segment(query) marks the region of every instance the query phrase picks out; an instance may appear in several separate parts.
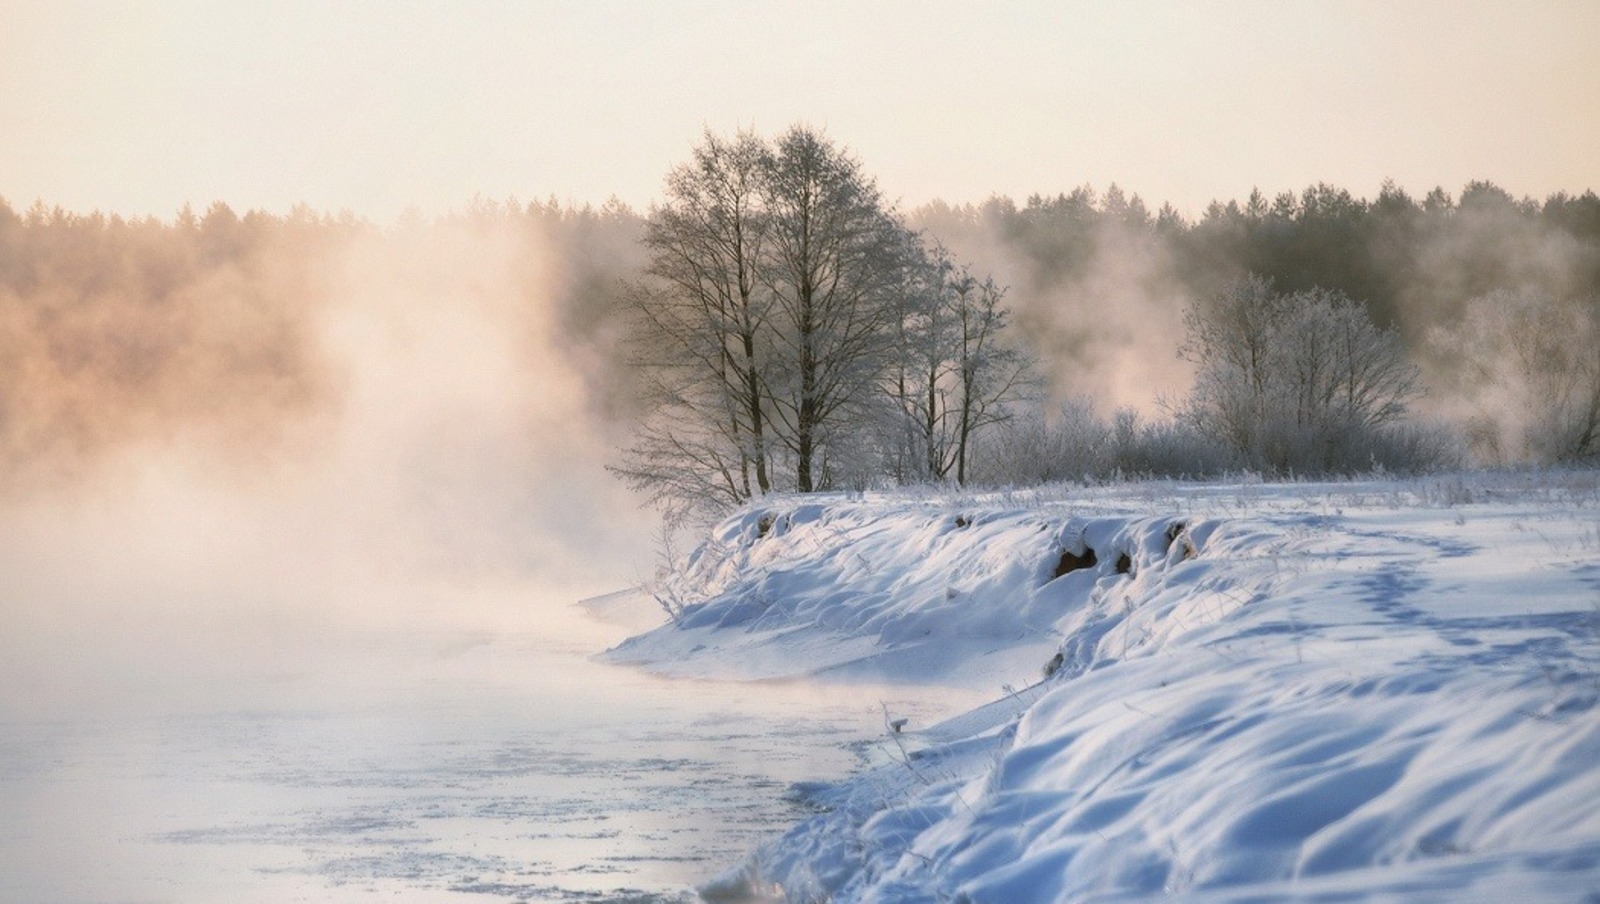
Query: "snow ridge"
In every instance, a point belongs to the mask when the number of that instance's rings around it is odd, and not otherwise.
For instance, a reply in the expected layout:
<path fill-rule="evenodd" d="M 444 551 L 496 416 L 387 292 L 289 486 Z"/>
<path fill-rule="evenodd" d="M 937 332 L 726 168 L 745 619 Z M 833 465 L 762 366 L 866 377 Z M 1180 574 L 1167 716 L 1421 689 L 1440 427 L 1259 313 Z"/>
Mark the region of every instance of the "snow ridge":
<path fill-rule="evenodd" d="M 723 523 L 674 580 L 685 607 L 679 619 L 607 654 L 671 673 L 751 678 L 795 675 L 1007 687 L 994 703 L 936 726 L 887 736 L 881 763 L 848 783 L 797 790 L 818 812 L 703 889 L 709 900 L 1038 902 L 1094 900 L 1588 900 L 1600 882 L 1600 514 L 1593 474 L 1532 484 L 1484 479 L 1455 488 L 1399 483 L 1269 486 L 1060 489 L 1055 498 L 976 497 L 795 501 L 749 510 Z"/>

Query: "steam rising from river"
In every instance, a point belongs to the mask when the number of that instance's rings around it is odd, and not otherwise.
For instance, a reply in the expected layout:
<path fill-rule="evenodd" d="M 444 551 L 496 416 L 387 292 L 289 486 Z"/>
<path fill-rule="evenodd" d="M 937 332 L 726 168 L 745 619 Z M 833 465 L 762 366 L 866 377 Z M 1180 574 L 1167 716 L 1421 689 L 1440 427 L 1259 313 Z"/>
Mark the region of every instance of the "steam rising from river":
<path fill-rule="evenodd" d="M 0 529 L 0 714 L 104 703 L 165 705 L 228 694 L 232 678 L 291 677 L 309 662 L 333 656 L 349 632 L 380 632 L 403 626 L 562 628 L 571 600 L 630 582 L 648 542 L 633 503 L 601 470 L 609 441 L 592 415 L 589 388 L 566 354 L 567 341 L 546 298 L 559 272 L 525 231 L 460 222 L 355 235 L 317 268 L 296 273 L 300 293 L 274 291 L 266 281 L 288 278 L 268 265 L 231 271 L 229 290 L 175 304 L 174 317 L 151 318 L 138 299 L 97 298 L 98 316 L 119 319 L 111 331 L 10 322 L 9 335 L 32 337 L 34 356 L 14 355 L 28 375 L 31 406 L 9 405 L 10 442 Z M 141 348 L 151 379 L 119 378 L 106 349 Z M 51 415 L 76 435 L 51 435 Z M 279 340 L 261 343 L 267 325 Z M 160 331 L 187 329 L 181 340 Z"/>

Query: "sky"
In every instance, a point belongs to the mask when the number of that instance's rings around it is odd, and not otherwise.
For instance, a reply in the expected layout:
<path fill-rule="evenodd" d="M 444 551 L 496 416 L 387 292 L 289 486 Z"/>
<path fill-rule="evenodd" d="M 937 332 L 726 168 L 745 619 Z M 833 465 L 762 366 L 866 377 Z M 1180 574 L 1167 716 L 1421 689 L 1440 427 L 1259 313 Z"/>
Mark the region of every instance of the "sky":
<path fill-rule="evenodd" d="M 325 2 L 0 0 L 0 196 L 19 208 L 40 200 L 72 210 L 169 217 L 185 203 L 283 212 L 298 203 L 387 221 L 408 208 L 441 213 L 481 196 L 600 204 L 613 197 L 641 210 L 658 198 L 666 169 L 685 158 L 703 130 L 775 133 L 796 122 L 819 127 L 856 152 L 890 198 L 909 208 L 936 198 L 961 203 L 1118 184 L 1156 206 L 1167 200 L 1191 217 L 1212 200 L 1300 189 L 1322 180 L 1370 197 L 1387 177 L 1415 193 L 1489 178 L 1518 196 L 1600 188 L 1600 2 L 830 3 L 688 2 Z"/>

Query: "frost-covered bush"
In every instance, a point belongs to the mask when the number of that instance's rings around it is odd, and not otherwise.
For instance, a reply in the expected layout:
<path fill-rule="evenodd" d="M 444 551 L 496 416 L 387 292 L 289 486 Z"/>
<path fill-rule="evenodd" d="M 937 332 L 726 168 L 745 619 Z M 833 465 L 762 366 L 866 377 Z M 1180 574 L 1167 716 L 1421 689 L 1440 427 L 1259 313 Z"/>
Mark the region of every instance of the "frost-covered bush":
<path fill-rule="evenodd" d="M 1220 474 L 1228 470 L 1232 460 L 1226 449 L 1191 425 L 1175 419 L 1145 421 L 1132 409 L 1121 409 L 1114 416 L 1112 459 L 1115 471 L 1125 476 L 1148 477 L 1197 478 Z"/>
<path fill-rule="evenodd" d="M 1085 397 L 1074 397 L 1061 404 L 1058 409 L 1048 415 L 1041 409 L 1016 412 L 986 438 L 974 463 L 974 477 L 979 484 L 994 486 L 1023 486 L 1067 480 L 1100 479 L 1112 470 L 1111 454 L 1113 448 L 1111 427 L 1096 414 L 1092 400 Z"/>
<path fill-rule="evenodd" d="M 1457 432 L 1441 424 L 1407 423 L 1376 432 L 1366 438 L 1370 464 L 1366 470 L 1377 471 L 1381 470 L 1397 474 L 1420 474 L 1458 469 L 1464 466 L 1468 457 L 1465 441 Z"/>
<path fill-rule="evenodd" d="M 1360 304 L 1322 289 L 1279 296 L 1264 279 L 1249 278 L 1188 312 L 1188 338 L 1180 352 L 1198 366 L 1194 390 L 1171 409 L 1171 417 L 1148 419 L 1127 408 L 1107 419 L 1099 414 L 1091 397 L 1072 397 L 1054 411 L 1018 410 L 984 442 L 973 470 L 977 483 L 993 486 L 1019 486 L 1067 480 L 1102 480 L 1123 477 L 1203 478 L 1241 471 L 1281 475 L 1357 474 L 1378 471 L 1413 474 L 1460 466 L 1465 458 L 1462 441 L 1444 427 L 1412 423 L 1404 418 L 1407 405 L 1418 393 L 1419 370 L 1411 364 L 1396 332 L 1375 327 Z"/>
<path fill-rule="evenodd" d="M 1405 464 L 1383 460 L 1390 450 L 1402 447 L 1389 436 L 1402 425 L 1408 404 L 1420 393 L 1420 376 L 1396 331 L 1377 328 L 1360 304 L 1337 292 L 1317 288 L 1285 295 L 1274 291 L 1271 281 L 1251 275 L 1194 305 L 1185 314 L 1186 337 L 1179 354 L 1197 366 L 1196 385 L 1178 409 L 1180 418 L 1228 449 L 1240 467 L 1270 473 L 1350 473 Z"/>
<path fill-rule="evenodd" d="M 1091 398 L 1080 396 L 1069 399 L 1047 418 L 1040 412 L 1014 415 L 983 444 L 975 471 L 978 483 L 993 486 L 1021 486 L 1068 480 L 1103 480 L 1118 477 L 1201 477 L 1223 473 L 1234 463 L 1225 448 L 1187 424 L 1173 419 L 1145 420 L 1132 409 L 1119 410 L 1109 419 L 1100 416 Z"/>

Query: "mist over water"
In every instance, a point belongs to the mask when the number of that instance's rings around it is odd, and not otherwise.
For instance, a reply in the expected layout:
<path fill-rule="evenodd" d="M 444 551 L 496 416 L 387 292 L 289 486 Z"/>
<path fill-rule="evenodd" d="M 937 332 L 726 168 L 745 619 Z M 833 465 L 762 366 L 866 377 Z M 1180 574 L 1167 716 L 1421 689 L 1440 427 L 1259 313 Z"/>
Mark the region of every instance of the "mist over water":
<path fill-rule="evenodd" d="M 90 704 L 166 683 L 194 692 L 194 679 L 249 666 L 277 668 L 342 631 L 379 631 L 430 623 L 459 627 L 539 624 L 558 633 L 572 599 L 630 584 L 648 558 L 648 521 L 602 471 L 608 445 L 590 414 L 584 383 L 567 364 L 549 306 L 528 297 L 542 261 L 509 232 L 438 228 L 412 236 L 370 236 L 350 242 L 322 276 L 324 300 L 295 312 L 297 373 L 316 373 L 314 403 L 277 406 L 269 424 L 256 388 L 222 369 L 228 352 L 191 342 L 151 366 L 177 370 L 173 358 L 209 356 L 197 379 L 164 378 L 146 392 L 140 418 L 167 420 L 120 432 L 110 427 L 120 406 L 114 381 L 87 379 L 95 361 L 57 381 L 58 411 L 88 412 L 75 466 L 50 468 L 68 455 L 56 444 L 13 466 L 0 513 L 0 613 L 6 621 L 3 705 L 12 712 L 70 702 Z M 192 404 L 149 399 L 159 391 Z M 27 479 L 52 470 L 52 480 Z"/>
<path fill-rule="evenodd" d="M 848 771 L 859 759 L 840 745 L 878 731 L 876 701 L 831 702 L 805 691 L 680 686 L 586 660 L 629 630 L 591 621 L 574 601 L 632 584 L 649 565 L 652 521 L 602 470 L 610 442 L 551 307 L 528 295 L 546 277 L 523 235 L 498 230 L 436 228 L 353 240 L 322 276 L 325 295 L 296 316 L 313 397 L 274 408 L 275 422 L 213 361 L 211 390 L 193 381 L 172 398 L 201 398 L 195 405 L 144 402 L 137 429 L 117 420 L 114 380 L 58 385 L 57 411 L 93 412 L 70 467 L 53 467 L 44 452 L 14 460 L 0 519 L 0 899 L 42 901 L 483 900 L 568 900 L 622 889 L 674 897 L 795 816 L 780 795 L 789 782 Z"/>
<path fill-rule="evenodd" d="M 158 900 L 184 902 L 689 900 L 689 890 L 801 815 L 782 795 L 793 781 L 841 778 L 871 754 L 860 742 L 882 732 L 877 703 L 822 694 L 806 687 L 677 683 L 588 662 L 585 654 L 607 634 L 592 627 L 558 639 L 530 632 L 451 631 L 420 623 L 412 634 L 349 636 L 294 674 L 232 677 L 238 699 L 227 709 L 215 694 L 194 708 L 169 702 L 162 715 L 97 715 L 65 711 L 34 719 L 7 719 L 0 751 L 0 899 L 36 901 Z M 925 717 L 928 704 L 895 701 L 895 711 Z"/>

